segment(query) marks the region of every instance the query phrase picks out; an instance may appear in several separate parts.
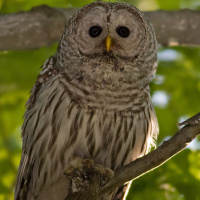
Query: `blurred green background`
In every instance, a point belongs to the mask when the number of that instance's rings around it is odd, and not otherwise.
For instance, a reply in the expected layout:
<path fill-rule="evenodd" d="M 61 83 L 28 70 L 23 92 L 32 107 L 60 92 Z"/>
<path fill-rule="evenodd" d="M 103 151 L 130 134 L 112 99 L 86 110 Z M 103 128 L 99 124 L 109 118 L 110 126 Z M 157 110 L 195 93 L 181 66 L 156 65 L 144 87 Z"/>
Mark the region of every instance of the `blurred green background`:
<path fill-rule="evenodd" d="M 24 106 L 29 94 L 30 89 L 33 85 L 40 70 L 39 68 L 47 58 L 55 53 L 57 44 L 36 50 L 22 51 L 16 51 L 0 52 L 0 200 L 13 200 L 13 190 L 15 182 L 17 170 L 19 164 L 21 151 L 21 146 L 20 129 L 23 121 L 22 118 L 25 110 Z M 159 47 L 159 65 L 156 77 L 151 85 L 151 92 L 159 123 L 160 129 L 160 133 L 157 144 L 159 145 L 162 141 L 168 138 L 177 131 L 177 123 L 195 114 L 200 111 L 200 47 L 177 47 L 169 48 Z M 183 151 L 162 166 L 157 169 L 134 181 L 131 188 L 127 200 L 200 200 L 200 143 L 197 138 Z M 34 6 L 45 4 L 55 7 L 80 7 L 93 1 L 88 0 L 84 1 L 80 0 L 15 0 L 0 0 L 0 13 L 5 14 L 30 9 Z M 166 1 L 160 0 L 127 0 L 126 2 L 136 6 L 142 11 L 162 9 L 167 10 L 174 10 L 186 8 L 200 10 L 200 0 L 170 0 Z"/>

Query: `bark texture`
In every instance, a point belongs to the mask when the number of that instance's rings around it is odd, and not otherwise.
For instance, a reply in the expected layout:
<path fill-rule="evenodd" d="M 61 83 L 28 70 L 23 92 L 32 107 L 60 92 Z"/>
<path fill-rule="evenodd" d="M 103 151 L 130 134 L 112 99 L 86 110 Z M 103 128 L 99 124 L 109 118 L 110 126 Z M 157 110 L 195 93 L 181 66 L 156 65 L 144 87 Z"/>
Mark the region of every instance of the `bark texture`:
<path fill-rule="evenodd" d="M 52 8 L 44 5 L 33 8 L 29 11 L 9 14 L 0 15 L 0 51 L 13 50 L 19 50 L 34 49 L 38 48 L 58 42 L 60 38 L 65 26 L 71 15 L 73 15 L 79 8 L 70 8 L 66 9 Z M 153 26 L 155 30 L 158 42 L 164 46 L 200 46 L 200 39 L 199 35 L 200 29 L 200 12 L 187 9 L 182 10 L 174 11 L 166 11 L 160 10 L 152 12 L 144 12 L 149 19 Z"/>

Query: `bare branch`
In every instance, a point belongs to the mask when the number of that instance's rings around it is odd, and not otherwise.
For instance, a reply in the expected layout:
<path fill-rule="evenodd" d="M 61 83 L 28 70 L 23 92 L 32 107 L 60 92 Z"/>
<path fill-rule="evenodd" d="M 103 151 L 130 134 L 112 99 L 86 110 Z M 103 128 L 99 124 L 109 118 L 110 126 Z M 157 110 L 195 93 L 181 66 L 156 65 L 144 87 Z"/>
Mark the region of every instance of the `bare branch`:
<path fill-rule="evenodd" d="M 72 9 L 72 8 L 65 10 L 61 9 L 51 8 L 47 6 L 38 6 L 27 12 L 21 12 L 13 14 L 0 15 L 0 51 L 11 50 L 18 50 L 33 49 L 43 47 L 41 46 L 51 45 L 51 44 L 59 41 L 65 25 L 70 17 L 77 9 Z"/>
<path fill-rule="evenodd" d="M 186 9 L 183 10 L 173 11 L 164 11 L 160 10 L 153 12 L 145 12 L 146 16 L 148 17 L 152 24 L 155 30 L 158 42 L 162 45 L 165 46 L 200 46 L 200 39 L 199 35 L 200 29 L 200 12 L 192 10 Z"/>
<path fill-rule="evenodd" d="M 163 142 L 163 144 L 158 147 L 158 148 L 146 155 L 125 166 L 117 171 L 116 170 L 115 176 L 103 189 L 102 187 L 102 191 L 108 191 L 110 188 L 117 187 L 128 181 L 133 180 L 150 171 L 158 167 L 185 148 L 194 138 L 200 134 L 200 112 L 198 115 L 194 116 L 196 120 L 198 122 L 193 124 L 193 119 L 191 123 L 192 124 L 188 124 L 177 132 L 175 135 L 168 140 Z"/>
<path fill-rule="evenodd" d="M 47 6 L 38 6 L 27 12 L 22 12 L 11 14 L 0 15 L 0 51 L 11 50 L 20 50 L 40 48 L 40 47 L 54 43 L 59 41 L 64 28 L 70 16 L 78 10 L 77 8 L 59 9 L 55 8 L 51 8 Z M 168 46 L 176 45 L 183 46 L 200 46 L 200 39 L 199 35 L 200 29 L 200 12 L 186 9 L 185 10 L 175 11 L 163 11 L 145 12 L 145 13 L 153 25 L 154 26 L 158 41 L 161 45 Z"/>
<path fill-rule="evenodd" d="M 88 189 L 81 192 L 75 193 L 65 200 L 71 199 L 70 200 L 78 199 L 81 200 L 93 200 L 98 199 L 106 193 L 111 191 L 129 181 L 137 178 L 154 169 L 158 167 L 185 148 L 196 136 L 200 134 L 200 113 L 180 124 L 181 125 L 187 125 L 179 130 L 172 138 L 165 142 L 156 149 L 150 153 L 136 160 L 116 171 L 114 177 L 106 185 L 102 187 L 98 187 L 97 184 L 93 184 Z M 93 180 L 93 183 L 97 183 L 98 182 Z"/>

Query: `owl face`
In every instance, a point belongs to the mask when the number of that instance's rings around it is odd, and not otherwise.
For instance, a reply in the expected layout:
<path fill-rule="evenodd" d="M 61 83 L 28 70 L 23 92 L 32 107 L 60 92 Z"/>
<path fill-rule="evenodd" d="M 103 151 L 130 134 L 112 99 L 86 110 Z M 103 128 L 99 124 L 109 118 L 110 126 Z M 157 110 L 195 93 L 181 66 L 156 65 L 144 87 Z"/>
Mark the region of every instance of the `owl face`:
<path fill-rule="evenodd" d="M 91 55 L 111 53 L 117 57 L 128 58 L 137 58 L 145 44 L 146 40 L 146 35 L 145 26 L 142 19 L 138 14 L 135 9 L 129 9 L 123 4 L 102 4 L 90 4 L 87 8 L 87 5 L 80 13 L 75 20 L 76 22 L 73 29 L 73 39 L 77 45 L 78 51 L 83 55 Z"/>
<path fill-rule="evenodd" d="M 59 68 L 67 74 L 74 80 L 82 80 L 82 84 L 85 80 L 97 88 L 101 88 L 109 86 L 123 89 L 121 86 L 125 87 L 125 82 L 129 84 L 138 84 L 142 87 L 150 82 L 156 70 L 157 64 L 157 45 L 155 35 L 152 26 L 144 15 L 136 8 L 124 3 L 93 3 L 84 7 L 70 19 L 62 36 L 56 55 Z"/>

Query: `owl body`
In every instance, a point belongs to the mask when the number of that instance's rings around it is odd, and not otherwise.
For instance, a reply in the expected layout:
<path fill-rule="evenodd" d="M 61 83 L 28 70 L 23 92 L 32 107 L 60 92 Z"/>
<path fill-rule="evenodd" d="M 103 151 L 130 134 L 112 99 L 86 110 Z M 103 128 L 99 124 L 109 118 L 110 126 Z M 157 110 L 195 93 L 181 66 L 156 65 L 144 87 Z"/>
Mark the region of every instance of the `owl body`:
<path fill-rule="evenodd" d="M 157 67 L 156 42 L 153 30 L 147 19 L 134 7 L 120 3 L 94 3 L 84 7 L 70 20 L 62 36 L 57 52 L 44 63 L 42 70 L 32 90 L 28 101 L 22 129 L 23 147 L 22 155 L 15 192 L 15 200 L 40 200 L 44 199 L 55 200 L 63 200 L 67 197 L 70 181 L 62 174 L 73 156 L 92 159 L 97 163 L 115 170 L 143 155 L 149 150 L 158 131 L 156 118 L 149 92 L 149 84 L 152 79 Z M 110 196 L 104 196 L 105 200 L 114 199 Z M 112 42 L 107 40 L 108 36 L 112 38 Z"/>

